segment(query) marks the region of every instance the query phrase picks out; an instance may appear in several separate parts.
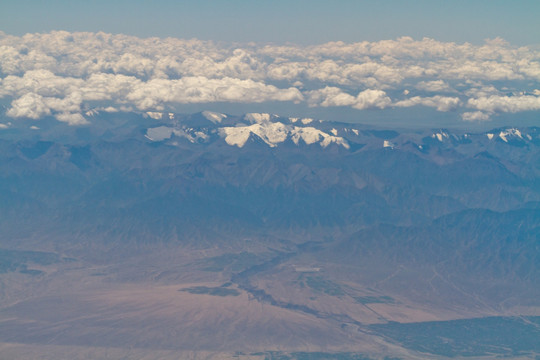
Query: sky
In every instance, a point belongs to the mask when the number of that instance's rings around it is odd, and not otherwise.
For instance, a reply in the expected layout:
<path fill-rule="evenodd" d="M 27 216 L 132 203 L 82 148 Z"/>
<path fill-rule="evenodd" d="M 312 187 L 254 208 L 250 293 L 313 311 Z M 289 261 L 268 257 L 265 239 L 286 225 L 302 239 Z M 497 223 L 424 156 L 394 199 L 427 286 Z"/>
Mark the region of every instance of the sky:
<path fill-rule="evenodd" d="M 212 1 L 152 0 L 77 1 L 71 0 L 2 0 L 0 7 L 0 22 L 3 32 L 15 35 L 22 35 L 29 32 L 48 32 L 52 30 L 81 31 L 120 33 L 144 37 L 156 36 L 161 37 L 196 38 L 201 40 L 280 43 L 291 42 L 302 45 L 342 40 L 346 42 L 373 41 L 409 36 L 418 39 L 429 37 L 442 41 L 469 42 L 478 43 L 487 38 L 501 37 L 516 45 L 537 44 L 540 36 L 540 2 L 536 0 L 503 1 L 499 0 L 418 0 L 414 1 L 394 0 L 369 1 L 353 0 L 286 0 L 260 1 L 244 0 Z"/>
<path fill-rule="evenodd" d="M 198 111 L 206 109 L 236 113 L 266 111 L 285 115 L 335 117 L 345 121 L 388 122 L 397 117 L 406 121 L 442 124 L 473 124 L 524 119 L 535 124 L 540 110 L 540 1 L 395 1 L 323 1 L 319 0 L 273 1 L 144 1 L 140 0 L 92 1 L 51 1 L 3 0 L 0 4 L 0 100 L 9 119 L 36 119 L 51 116 L 74 126 L 89 123 L 83 113 L 92 106 L 113 111 L 125 110 L 148 111 Z"/>

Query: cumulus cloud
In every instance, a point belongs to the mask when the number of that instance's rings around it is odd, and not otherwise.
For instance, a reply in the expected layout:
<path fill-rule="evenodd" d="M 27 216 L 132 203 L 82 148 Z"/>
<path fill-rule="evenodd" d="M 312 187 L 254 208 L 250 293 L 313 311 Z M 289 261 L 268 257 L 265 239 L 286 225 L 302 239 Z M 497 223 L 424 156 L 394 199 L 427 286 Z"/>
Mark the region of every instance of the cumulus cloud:
<path fill-rule="evenodd" d="M 399 101 L 394 106 L 401 107 L 410 107 L 418 105 L 435 108 L 439 111 L 443 111 L 444 112 L 456 109 L 460 103 L 459 98 L 455 97 L 448 97 L 438 95 L 431 97 L 424 97 L 416 96 L 405 100 Z"/>
<path fill-rule="evenodd" d="M 391 99 L 387 96 L 385 92 L 381 90 L 373 90 L 369 89 L 359 93 L 356 98 L 356 102 L 351 106 L 357 109 L 361 109 L 376 108 L 383 109 L 391 104 Z"/>
<path fill-rule="evenodd" d="M 426 91 L 431 92 L 452 92 L 454 91 L 445 81 L 441 80 L 434 80 L 432 81 L 423 81 L 419 82 L 416 86 L 417 89 Z"/>
<path fill-rule="evenodd" d="M 325 87 L 325 88 L 318 90 L 308 92 L 309 100 L 309 104 L 312 106 L 321 106 L 325 107 L 334 106 L 352 106 L 355 102 L 355 97 L 342 91 L 340 88 L 334 87 Z"/>
<path fill-rule="evenodd" d="M 469 99 L 467 105 L 472 108 L 487 112 L 509 112 L 513 113 L 517 112 L 535 110 L 540 110 L 540 96 L 529 95 L 515 96 L 502 96 L 494 95 L 492 96 Z"/>
<path fill-rule="evenodd" d="M 56 31 L 45 34 L 28 34 L 20 37 L 0 34 L 0 97 L 11 100 L 7 116 L 36 119 L 49 115 L 73 125 L 87 123 L 81 111 L 96 106 L 109 109 L 172 110 L 175 104 L 211 103 L 215 102 L 256 103 L 271 101 L 301 103 L 316 107 L 348 106 L 357 109 L 422 106 L 432 107 L 440 111 L 458 110 L 465 121 L 484 121 L 495 112 L 539 111 L 540 51 L 526 47 L 515 47 L 501 39 L 488 40 L 482 45 L 441 42 L 427 38 L 416 40 L 409 37 L 373 42 L 366 41 L 355 43 L 334 42 L 306 47 L 298 46 L 218 45 L 209 41 L 149 38 L 143 39 L 131 36 L 94 33 Z M 407 97 L 415 89 L 414 97 L 393 101 L 388 94 L 402 93 Z M 430 93 L 427 97 L 417 91 Z"/>
<path fill-rule="evenodd" d="M 286 101 L 297 102 L 303 100 L 303 96 L 297 88 L 280 89 L 274 86 L 251 80 L 243 80 L 231 78 L 215 79 L 208 79 L 204 77 L 186 77 L 178 80 L 154 79 L 138 84 L 126 95 L 125 99 L 133 103 L 140 109 L 162 109 L 164 103 L 197 103 L 220 102 L 244 102 L 255 103 L 267 101 Z"/>
<path fill-rule="evenodd" d="M 465 91 L 464 92 L 465 95 L 471 98 L 487 97 L 488 96 L 495 95 L 499 95 L 501 92 L 495 86 L 491 85 L 474 84 L 479 86 L 473 87 Z"/>
<path fill-rule="evenodd" d="M 281 89 L 274 86 L 251 80 L 244 80 L 232 78 L 210 79 L 203 77 L 186 77 L 174 80 L 157 78 L 146 81 L 130 76 L 115 74 L 93 74 L 86 79 L 63 78 L 43 70 L 32 70 L 21 76 L 8 76 L 2 81 L 2 95 L 21 96 L 12 102 L 8 115 L 15 117 L 27 117 L 35 119 L 53 113 L 69 114 L 78 113 L 85 102 L 109 100 L 121 104 L 131 104 L 140 110 L 163 110 L 167 104 L 182 103 L 237 102 L 244 103 L 248 102 L 255 103 L 267 101 L 282 101 L 299 102 L 303 100 L 303 96 L 297 88 L 293 87 Z M 83 124 L 83 121 L 67 121 L 71 124 Z"/>
<path fill-rule="evenodd" d="M 70 125 L 83 125 L 88 123 L 88 121 L 79 113 L 60 113 L 56 115 L 55 114 L 55 118 L 60 121 L 68 123 Z"/>
<path fill-rule="evenodd" d="M 362 109 L 376 108 L 383 109 L 391 104 L 391 100 L 384 91 L 368 89 L 361 92 L 356 96 L 353 96 L 336 87 L 326 87 L 326 88 L 309 92 L 309 103 L 313 106 L 331 107 L 332 106 L 350 106 L 357 109 L 364 110 Z"/>
<path fill-rule="evenodd" d="M 15 118 L 22 117 L 34 119 L 38 119 L 44 116 L 50 115 L 51 111 L 49 107 L 43 102 L 43 97 L 34 93 L 28 93 L 15 100 L 11 104 L 11 108 L 7 111 L 7 115 Z"/>
<path fill-rule="evenodd" d="M 486 121 L 490 119 L 490 118 L 489 114 L 480 111 L 477 111 L 473 112 L 466 112 L 461 115 L 463 120 L 466 121 Z"/>

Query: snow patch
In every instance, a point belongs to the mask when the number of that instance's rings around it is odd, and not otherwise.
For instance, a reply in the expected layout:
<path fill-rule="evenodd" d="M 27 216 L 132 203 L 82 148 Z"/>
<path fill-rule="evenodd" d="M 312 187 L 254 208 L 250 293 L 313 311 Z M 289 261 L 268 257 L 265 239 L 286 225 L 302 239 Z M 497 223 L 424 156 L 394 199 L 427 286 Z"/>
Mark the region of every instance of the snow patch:
<path fill-rule="evenodd" d="M 522 139 L 523 138 L 521 133 L 518 129 L 514 128 L 510 128 L 512 129 L 507 129 L 500 132 L 499 136 L 504 142 L 508 142 L 508 138 L 506 137 L 518 137 Z"/>
<path fill-rule="evenodd" d="M 86 116 L 91 117 L 89 116 L 94 116 L 99 114 L 99 111 L 96 109 L 92 109 L 85 112 L 85 114 Z"/>
<path fill-rule="evenodd" d="M 309 145 L 319 141 L 324 138 L 323 132 L 319 130 L 312 127 L 294 127 L 291 133 L 291 138 L 293 142 L 298 145 L 301 138 L 305 143 Z"/>
<path fill-rule="evenodd" d="M 157 120 L 158 120 L 162 119 L 163 115 L 161 112 L 146 112 L 146 115 L 151 118 Z"/>
<path fill-rule="evenodd" d="M 205 141 L 209 139 L 209 138 L 208 134 L 205 133 L 200 131 L 196 131 L 195 134 L 195 139 L 193 140 L 198 140 L 200 139 Z"/>
<path fill-rule="evenodd" d="M 299 121 L 303 124 L 305 125 L 309 124 L 313 122 L 313 119 L 311 118 L 305 118 L 299 119 L 301 118 L 297 118 L 291 117 L 293 118 L 289 118 L 289 119 L 291 123 L 295 123 Z"/>
<path fill-rule="evenodd" d="M 319 142 L 322 147 L 325 148 L 332 143 L 335 143 L 342 146 L 347 149 L 349 149 L 349 145 L 344 138 L 330 135 L 322 131 L 312 127 L 294 127 L 291 131 L 291 138 L 296 145 L 298 145 L 301 138 L 305 143 L 309 145 L 314 143 Z"/>
<path fill-rule="evenodd" d="M 229 145 L 234 146 L 243 147 L 251 134 L 255 134 L 271 147 L 275 147 L 277 143 L 283 142 L 287 137 L 288 131 L 287 126 L 279 122 L 273 123 L 268 122 L 260 124 L 258 123 L 248 126 L 230 127 L 224 127 L 219 129 L 220 135 L 225 138 L 225 140 Z"/>
<path fill-rule="evenodd" d="M 359 131 L 356 129 L 351 129 L 351 130 L 354 134 L 358 136 L 359 135 Z"/>
<path fill-rule="evenodd" d="M 215 112 L 207 111 L 203 111 L 202 114 L 206 119 L 216 124 L 219 123 L 221 123 L 222 120 L 227 117 L 225 114 Z"/>
<path fill-rule="evenodd" d="M 338 132 L 337 129 L 333 128 L 329 131 L 335 136 L 337 136 Z"/>
<path fill-rule="evenodd" d="M 432 138 L 437 138 L 438 140 L 438 141 L 442 142 L 444 138 L 449 138 L 449 135 L 445 132 L 440 131 L 442 132 L 438 133 L 432 134 Z"/>
<path fill-rule="evenodd" d="M 495 135 L 491 133 L 487 133 L 486 135 L 490 141 L 491 140 L 492 140 L 494 136 Z"/>
<path fill-rule="evenodd" d="M 162 141 L 171 137 L 174 131 L 174 129 L 169 127 L 163 126 L 159 126 L 161 127 L 151 128 L 147 129 L 147 131 L 145 137 L 152 141 Z"/>
<path fill-rule="evenodd" d="M 267 122 L 270 122 L 271 116 L 273 116 L 267 113 L 249 113 L 244 116 L 244 119 L 248 121 L 253 124 L 255 123 L 259 124 Z"/>
<path fill-rule="evenodd" d="M 280 122 L 271 123 L 267 122 L 265 123 L 258 123 L 247 126 L 231 127 L 224 127 L 219 129 L 219 133 L 225 140 L 227 144 L 241 148 L 245 145 L 251 134 L 256 135 L 271 147 L 275 147 L 280 143 L 284 142 L 289 137 L 298 146 L 300 139 L 307 144 L 319 143 L 324 148 L 333 143 L 340 145 L 347 149 L 350 147 L 344 138 L 332 136 L 317 129 L 312 127 L 299 127 L 286 125 Z"/>
<path fill-rule="evenodd" d="M 185 138 L 194 143 L 200 140 L 206 141 L 210 137 L 205 133 L 200 131 L 196 131 L 192 133 L 193 129 L 178 129 L 165 126 L 159 126 L 161 127 L 151 128 L 147 129 L 145 136 L 149 140 L 157 142 L 172 138 L 173 133 L 176 136 Z"/>
<path fill-rule="evenodd" d="M 383 147 L 386 148 L 394 149 L 395 148 L 395 144 L 388 140 L 384 140 L 383 143 Z"/>
<path fill-rule="evenodd" d="M 334 143 L 342 146 L 346 149 L 347 149 L 351 148 L 344 138 L 335 136 L 331 136 L 327 134 L 324 133 L 324 138 L 320 143 L 323 148 L 325 148 L 331 144 Z"/>

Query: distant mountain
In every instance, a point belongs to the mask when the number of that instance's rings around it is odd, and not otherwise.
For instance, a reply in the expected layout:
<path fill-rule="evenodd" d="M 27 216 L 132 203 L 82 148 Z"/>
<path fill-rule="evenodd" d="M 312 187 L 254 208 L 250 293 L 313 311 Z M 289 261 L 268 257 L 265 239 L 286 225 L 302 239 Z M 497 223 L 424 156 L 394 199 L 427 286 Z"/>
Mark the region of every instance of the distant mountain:
<path fill-rule="evenodd" d="M 207 111 L 188 115 L 154 112 L 109 113 L 91 110 L 84 115 L 91 125 L 72 127 L 49 118 L 36 122 L 16 121 L 0 130 L 0 237 L 7 256 L 14 258 L 4 268 L 20 275 L 61 276 L 45 267 L 78 265 L 77 269 L 97 269 L 123 284 L 144 280 L 165 284 L 184 282 L 197 291 L 182 296 L 208 294 L 245 294 L 280 311 L 293 311 L 300 317 L 313 317 L 325 323 L 316 328 L 345 332 L 369 324 L 508 315 L 535 315 L 540 305 L 540 127 L 500 128 L 480 133 L 441 129 L 387 129 L 265 114 L 230 115 Z M 236 285 L 234 290 L 221 290 L 207 285 L 193 286 L 213 275 L 212 281 Z M 162 250 L 191 254 L 182 260 L 160 255 Z M 400 338 L 385 327 L 372 327 L 387 332 Z M 354 334 L 371 334 L 368 328 Z"/>
<path fill-rule="evenodd" d="M 94 229 L 90 222 L 126 222 L 133 228 L 144 227 L 146 233 L 156 233 L 156 239 L 167 240 L 172 228 L 185 223 L 188 228 L 199 222 L 211 225 L 204 228 L 227 227 L 235 221 L 246 229 L 263 227 L 275 230 L 318 227 L 354 231 L 377 223 L 417 224 L 454 212 L 472 208 L 506 211 L 520 209 L 527 203 L 540 201 L 539 166 L 540 128 L 498 129 L 485 133 L 450 132 L 446 130 L 416 131 L 367 129 L 349 124 L 321 122 L 310 119 L 281 118 L 271 114 L 250 114 L 240 117 L 208 112 L 184 116 L 166 113 L 127 113 L 119 114 L 88 112 L 92 126 L 78 128 L 44 121 L 43 128 L 33 129 L 13 126 L 0 132 L 2 180 L 4 204 L 10 203 L 2 217 L 4 227 L 14 223 L 7 220 L 14 209 L 32 203 L 38 219 L 53 213 L 58 220 L 67 217 L 60 228 L 82 223 Z M 31 229 L 34 219 L 25 228 Z"/>

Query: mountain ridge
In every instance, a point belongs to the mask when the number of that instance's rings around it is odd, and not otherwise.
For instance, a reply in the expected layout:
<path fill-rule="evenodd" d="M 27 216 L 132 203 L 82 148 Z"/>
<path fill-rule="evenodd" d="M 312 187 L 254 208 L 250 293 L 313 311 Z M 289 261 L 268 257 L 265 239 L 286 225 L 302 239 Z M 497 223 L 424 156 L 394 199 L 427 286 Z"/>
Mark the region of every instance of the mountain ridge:
<path fill-rule="evenodd" d="M 196 350 L 225 349 L 243 351 L 350 351 L 350 357 L 444 358 L 449 354 L 469 355 L 461 344 L 470 344 L 454 333 L 459 326 L 484 326 L 483 320 L 529 329 L 527 322 L 511 320 L 539 316 L 540 246 L 540 132 L 538 127 L 500 128 L 478 133 L 443 129 L 387 129 L 259 114 L 236 116 L 212 112 L 184 115 L 169 113 L 86 113 L 90 125 L 75 127 L 49 119 L 17 122 L 0 131 L 0 255 L 10 259 L 0 277 L 0 328 L 13 330 L 0 332 L 0 341 L 42 345 L 42 341 L 62 346 L 78 344 L 79 338 L 67 336 L 61 324 L 68 321 L 79 335 L 97 346 L 149 346 L 146 331 L 157 331 L 165 349 L 181 348 L 169 334 L 206 333 L 209 338 L 180 343 Z M 263 327 L 272 318 L 295 319 L 286 325 L 288 334 L 303 328 L 309 336 L 295 332 L 300 348 L 277 336 L 267 343 Z M 409 338 L 406 323 L 415 328 L 434 326 L 455 344 L 438 353 L 439 337 Z M 252 345 L 243 347 L 238 341 L 222 342 L 235 331 L 252 336 Z M 227 143 L 228 132 L 221 129 L 238 129 L 241 137 Z M 299 131 L 304 128 L 316 135 L 304 140 Z M 521 350 L 533 357 L 535 348 L 528 345 Z M 478 356 L 490 356 L 481 346 Z M 28 319 L 39 325 L 29 328 Z"/>

